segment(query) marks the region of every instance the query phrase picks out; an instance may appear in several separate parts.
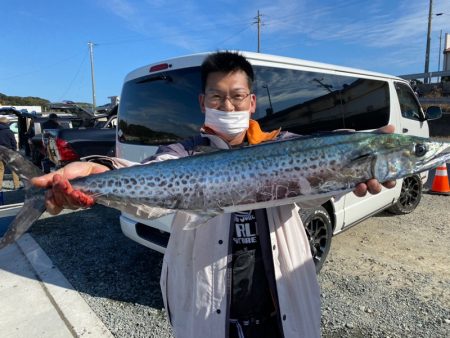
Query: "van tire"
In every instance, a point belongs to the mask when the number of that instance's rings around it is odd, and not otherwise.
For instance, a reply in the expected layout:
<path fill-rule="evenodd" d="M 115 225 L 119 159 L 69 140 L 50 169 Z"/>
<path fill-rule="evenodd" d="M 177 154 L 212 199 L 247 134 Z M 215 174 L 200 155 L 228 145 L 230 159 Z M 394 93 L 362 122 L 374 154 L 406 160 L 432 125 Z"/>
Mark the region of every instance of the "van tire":
<path fill-rule="evenodd" d="M 397 201 L 391 206 L 386 210 L 392 213 L 399 215 L 411 213 L 418 205 L 420 203 L 422 196 L 423 185 L 420 177 L 416 175 L 412 175 L 414 176 L 409 176 L 403 179 L 403 181 L 400 195 Z"/>
<path fill-rule="evenodd" d="M 310 245 L 311 252 L 316 269 L 316 273 L 319 273 L 325 261 L 331 246 L 331 242 L 333 229 L 331 219 L 327 211 L 324 207 L 320 206 L 319 207 L 304 209 L 300 209 L 299 214 L 302 220 Z"/>

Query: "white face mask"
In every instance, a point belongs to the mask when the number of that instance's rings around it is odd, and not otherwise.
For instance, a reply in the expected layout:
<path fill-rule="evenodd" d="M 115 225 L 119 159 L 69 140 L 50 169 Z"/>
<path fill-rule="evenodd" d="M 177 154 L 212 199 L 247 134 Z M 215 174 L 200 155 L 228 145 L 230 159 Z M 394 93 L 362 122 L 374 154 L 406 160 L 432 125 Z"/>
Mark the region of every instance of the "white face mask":
<path fill-rule="evenodd" d="M 215 131 L 222 134 L 231 136 L 241 133 L 249 128 L 250 111 L 237 111 L 227 112 L 211 108 L 205 107 L 205 125 L 209 127 Z"/>

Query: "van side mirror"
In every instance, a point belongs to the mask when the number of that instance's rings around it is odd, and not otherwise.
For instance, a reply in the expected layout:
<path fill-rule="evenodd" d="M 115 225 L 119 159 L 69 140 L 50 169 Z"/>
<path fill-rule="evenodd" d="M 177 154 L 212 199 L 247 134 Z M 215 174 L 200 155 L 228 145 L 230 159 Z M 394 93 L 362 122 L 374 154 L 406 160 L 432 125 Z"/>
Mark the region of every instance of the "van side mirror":
<path fill-rule="evenodd" d="M 433 120 L 438 119 L 442 117 L 442 109 L 438 106 L 431 106 L 427 108 L 426 113 L 426 119 L 429 120 Z"/>

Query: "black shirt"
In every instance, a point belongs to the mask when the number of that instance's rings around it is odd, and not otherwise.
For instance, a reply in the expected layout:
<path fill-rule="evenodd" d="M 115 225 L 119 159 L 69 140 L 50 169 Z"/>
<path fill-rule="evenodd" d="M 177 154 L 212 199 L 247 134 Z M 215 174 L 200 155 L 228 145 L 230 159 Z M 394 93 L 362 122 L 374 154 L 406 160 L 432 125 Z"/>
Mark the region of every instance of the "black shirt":
<path fill-rule="evenodd" d="M 236 319 L 259 318 L 267 317 L 274 311 L 274 307 L 263 262 L 258 232 L 258 226 L 254 211 L 235 212 L 232 216 L 232 247 L 232 286 L 231 299 L 230 318 Z"/>

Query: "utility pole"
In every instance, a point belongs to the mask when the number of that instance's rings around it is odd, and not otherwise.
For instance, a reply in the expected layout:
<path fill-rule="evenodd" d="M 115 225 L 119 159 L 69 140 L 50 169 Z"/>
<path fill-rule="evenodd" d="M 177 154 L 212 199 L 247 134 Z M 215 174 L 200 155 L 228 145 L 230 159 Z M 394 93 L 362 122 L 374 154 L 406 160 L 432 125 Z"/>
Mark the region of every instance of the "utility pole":
<path fill-rule="evenodd" d="M 257 43 L 257 52 L 260 53 L 260 39 L 261 21 L 261 15 L 258 9 L 256 19 L 257 20 L 253 23 L 256 24 L 257 24 L 257 34 L 258 38 Z"/>
<path fill-rule="evenodd" d="M 440 31 L 439 45 L 439 49 L 438 64 L 438 73 L 441 69 L 441 52 L 442 36 L 442 28 Z M 439 79 L 439 83 L 440 81 L 442 79 Z"/>
<path fill-rule="evenodd" d="M 430 46 L 431 40 L 431 28 L 432 14 L 433 0 L 429 0 L 429 13 L 428 20 L 427 41 L 426 46 L 425 63 L 425 67 L 424 71 L 425 75 L 424 82 L 428 84 L 430 79 L 428 75 L 429 69 Z"/>
<path fill-rule="evenodd" d="M 90 42 L 88 42 L 88 44 L 90 55 L 91 71 L 92 91 L 92 103 L 93 105 L 92 110 L 95 115 L 96 107 L 96 100 L 95 85 L 94 70 L 93 53 L 93 49 L 94 43 Z"/>

